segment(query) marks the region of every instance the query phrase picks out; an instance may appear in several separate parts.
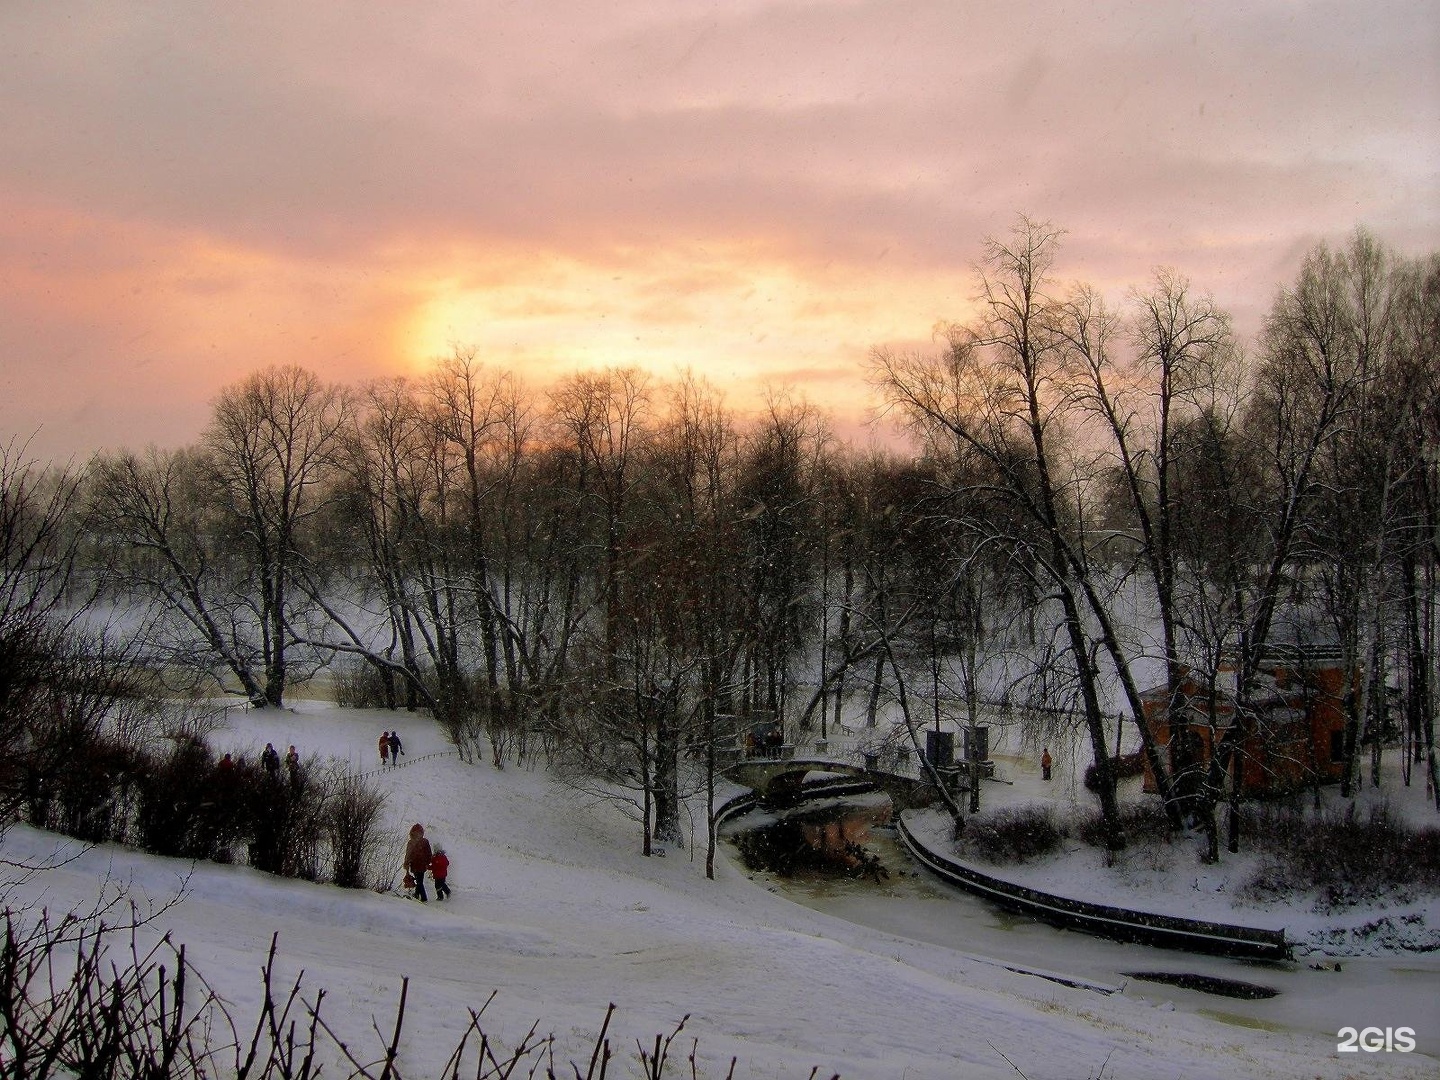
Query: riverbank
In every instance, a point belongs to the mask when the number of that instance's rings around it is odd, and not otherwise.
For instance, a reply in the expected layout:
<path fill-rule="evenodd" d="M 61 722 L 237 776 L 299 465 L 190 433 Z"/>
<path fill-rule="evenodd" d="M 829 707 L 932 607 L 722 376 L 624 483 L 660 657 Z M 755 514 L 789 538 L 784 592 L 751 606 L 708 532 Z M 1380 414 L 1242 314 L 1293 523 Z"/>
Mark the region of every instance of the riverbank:
<path fill-rule="evenodd" d="M 913 830 L 930 844 L 1011 883 L 1075 899 L 1148 913 L 1183 916 L 1285 931 L 1297 958 L 1332 958 L 1440 951 L 1440 895 L 1399 888 L 1348 905 L 1318 891 L 1265 891 L 1254 886 L 1267 869 L 1268 856 L 1251 840 L 1243 840 L 1240 854 L 1223 853 L 1218 864 L 1202 861 L 1203 837 L 1196 832 L 1168 838 L 1137 838 L 1107 862 L 1106 853 L 1075 838 L 1075 824 L 1095 812 L 1095 800 L 1068 770 L 1056 770 L 1055 780 L 1044 782 L 1037 764 L 1017 756 L 997 760 L 997 781 L 983 784 L 980 822 L 1025 806 L 1048 807 L 1068 833 L 1057 851 L 1021 864 L 980 861 L 954 844 L 950 818 L 940 811 L 916 812 L 906 819 Z M 1362 817 L 1382 805 L 1388 814 L 1415 827 L 1434 827 L 1440 820 L 1421 785 L 1404 787 L 1397 762 L 1390 762 L 1380 788 L 1366 787 L 1353 801 L 1355 815 Z M 1322 808 L 1343 813 L 1352 803 L 1340 800 L 1337 788 L 1321 789 Z M 1123 785 L 1121 799 L 1131 802 L 1155 798 L 1141 794 L 1136 777 Z"/>

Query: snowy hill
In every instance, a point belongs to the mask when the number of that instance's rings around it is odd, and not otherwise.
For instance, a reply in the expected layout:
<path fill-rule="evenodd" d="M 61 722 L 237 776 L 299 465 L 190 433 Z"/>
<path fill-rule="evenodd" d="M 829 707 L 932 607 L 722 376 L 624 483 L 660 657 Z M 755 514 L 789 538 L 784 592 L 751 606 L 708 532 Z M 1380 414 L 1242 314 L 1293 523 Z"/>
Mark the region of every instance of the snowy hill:
<path fill-rule="evenodd" d="M 461 764 L 427 719 L 302 705 L 296 713 L 239 713 L 215 742 L 224 748 L 296 744 L 301 752 L 341 757 L 360 770 L 377 769 L 373 742 L 381 729 L 398 725 L 408 751 L 402 767 L 378 773 L 397 849 L 410 822 L 421 822 L 452 857 L 453 899 L 442 904 L 275 879 L 249 869 L 163 860 L 116 848 L 93 849 L 23 885 L 17 897 L 60 910 L 92 901 L 103 878 L 125 882 L 133 892 L 162 899 L 183 886 L 183 898 L 146 932 L 169 930 L 201 974 L 243 1015 L 251 1015 L 262 991 L 258 974 L 273 933 L 279 935 L 282 982 L 304 971 L 304 987 L 328 990 L 326 1012 L 337 1030 L 359 1045 L 379 1049 L 372 1023 L 388 1032 L 403 977 L 411 980 L 400 1062 L 407 1078 L 437 1076 L 475 1009 L 497 990 L 484 1016 L 493 1035 L 517 1043 L 534 1022 L 556 1034 L 561 1054 L 582 1055 L 612 1001 L 618 1008 L 610 1033 L 628 1065 L 637 1043 L 671 1031 L 687 1012 L 682 1058 L 696 1038 L 701 1076 L 724 1076 L 733 1055 L 736 1077 L 775 1078 L 840 1075 L 857 1080 L 949 1080 L 965 1078 L 1190 1078 L 1435 1075 L 1436 1060 L 1421 1054 L 1336 1054 L 1334 1039 L 1250 1029 L 1014 973 L 961 952 L 870 929 L 801 907 L 758 885 L 723 857 L 713 883 L 703 876 L 703 849 L 641 858 L 638 827 L 612 808 L 583 801 L 539 771 Z M 32 861 L 54 851 L 55 837 L 17 826 L 5 835 L 3 858 Z"/>

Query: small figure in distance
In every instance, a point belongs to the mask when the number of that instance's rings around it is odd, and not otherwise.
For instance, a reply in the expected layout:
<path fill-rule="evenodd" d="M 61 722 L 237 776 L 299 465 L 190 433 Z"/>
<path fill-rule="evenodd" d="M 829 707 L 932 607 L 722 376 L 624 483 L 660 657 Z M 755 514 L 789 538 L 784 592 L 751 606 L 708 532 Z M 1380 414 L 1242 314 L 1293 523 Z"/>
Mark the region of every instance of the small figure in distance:
<path fill-rule="evenodd" d="M 450 896 L 451 891 L 447 883 L 449 860 L 444 848 L 436 846 L 430 864 L 431 873 L 434 881 L 437 902 Z"/>
<path fill-rule="evenodd" d="M 411 827 L 405 853 L 405 869 L 415 880 L 415 891 L 414 898 L 422 902 L 429 902 L 425 889 L 425 874 L 431 867 L 432 853 L 430 842 L 425 838 L 423 826 L 417 823 Z"/>
<path fill-rule="evenodd" d="M 278 778 L 280 763 L 280 758 L 272 743 L 267 742 L 266 746 L 260 757 L 261 764 L 268 777 L 273 780 Z"/>
<path fill-rule="evenodd" d="M 1047 782 L 1051 780 L 1053 760 L 1047 748 L 1043 748 L 1041 760 L 1042 775 L 1042 779 Z"/>
<path fill-rule="evenodd" d="M 388 764 L 390 744 L 390 737 L 389 732 L 383 732 L 378 741 L 378 747 L 382 768 Z"/>
<path fill-rule="evenodd" d="M 404 752 L 403 747 L 397 731 L 392 731 L 389 736 L 389 746 L 392 766 L 398 766 L 398 759 Z"/>

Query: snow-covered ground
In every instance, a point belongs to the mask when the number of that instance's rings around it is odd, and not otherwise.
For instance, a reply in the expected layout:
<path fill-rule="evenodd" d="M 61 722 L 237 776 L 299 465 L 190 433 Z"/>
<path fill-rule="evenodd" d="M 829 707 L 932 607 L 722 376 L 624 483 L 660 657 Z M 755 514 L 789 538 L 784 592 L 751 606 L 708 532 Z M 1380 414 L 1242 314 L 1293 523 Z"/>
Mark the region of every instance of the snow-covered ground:
<path fill-rule="evenodd" d="M 855 905 L 861 917 L 844 920 L 845 895 L 803 906 L 722 857 L 713 883 L 703 876 L 703 850 L 671 851 L 664 859 L 641 858 L 638 827 L 610 807 L 584 802 L 539 772 L 460 764 L 428 719 L 302 704 L 295 712 L 236 713 L 217 745 L 258 748 L 268 741 L 375 769 L 378 731 L 398 725 L 408 752 L 405 766 L 378 775 L 397 849 L 409 824 L 418 820 L 451 853 L 454 899 L 440 904 L 278 880 L 247 869 L 158 859 L 115 848 L 95 849 L 38 877 L 17 896 L 60 909 L 90 902 L 104 877 L 127 882 L 133 891 L 163 898 L 185 882 L 183 898 L 151 930 L 169 929 L 199 971 L 244 1013 L 260 999 L 258 971 L 273 932 L 279 934 L 282 979 L 304 970 L 307 988 L 328 988 L 327 1013 L 355 1043 L 376 1046 L 371 1020 L 387 1031 L 403 976 L 411 977 L 407 1032 L 399 1057 L 409 1077 L 435 1076 L 467 1023 L 466 1010 L 499 991 L 486 1013 L 490 1032 L 515 1043 L 537 1019 L 572 1056 L 583 1053 L 611 1001 L 619 1007 L 611 1031 L 620 1050 L 672 1029 L 687 1012 L 686 1037 L 698 1039 L 701 1076 L 723 1076 L 733 1055 L 737 1077 L 775 1078 L 840 1075 L 874 1080 L 970 1077 L 1082 1078 L 1433 1076 L 1439 1066 L 1440 1009 L 1420 1036 L 1424 1053 L 1337 1054 L 1334 1035 L 1314 1022 L 1244 1022 L 1249 1003 L 1224 1001 L 1212 1014 L 1169 1005 L 1169 995 L 1101 994 L 1006 969 L 1004 963 L 1067 973 L 1071 961 L 1094 968 L 1094 949 L 1128 948 L 1035 927 L 1014 938 L 1021 960 L 1003 954 L 1005 934 L 967 931 L 942 889 L 927 892 L 920 903 L 869 893 Z M 53 850 L 55 838 L 16 826 L 4 836 L 4 858 L 35 859 Z M 1176 968 L 1176 957 L 1135 951 L 1155 968 Z M 889 917 L 899 932 L 875 926 Z"/>
<path fill-rule="evenodd" d="M 1382 955 L 1407 952 L 1440 953 L 1440 895 L 1399 895 L 1345 910 L 1326 910 L 1315 896 L 1301 895 L 1283 902 L 1249 898 L 1243 888 L 1261 866 L 1263 856 L 1247 838 L 1239 855 L 1222 854 L 1221 862 L 1208 866 L 1200 858 L 1203 841 L 1198 834 L 1163 843 L 1139 840 L 1107 867 L 1102 852 L 1070 837 L 1060 853 L 1029 863 L 984 867 L 997 877 L 1046 891 L 1134 910 L 1174 914 L 1285 931 L 1300 957 Z M 996 773 L 1000 781 L 983 785 L 983 815 L 1008 807 L 1050 805 L 1061 824 L 1094 812 L 1097 801 L 1076 782 L 1069 760 L 1057 765 L 1052 783 L 1043 782 L 1036 762 L 1017 756 L 999 756 Z M 1436 828 L 1440 822 L 1418 769 L 1410 788 L 1402 784 L 1394 753 L 1384 767 L 1382 788 L 1363 787 L 1355 801 L 1360 815 L 1382 801 L 1395 818 Z M 948 850 L 949 819 L 938 813 L 913 817 L 911 823 L 942 850 Z M 1139 794 L 1139 777 L 1124 783 L 1123 798 L 1154 798 Z M 1342 804 L 1334 785 L 1321 789 L 1322 803 Z"/>

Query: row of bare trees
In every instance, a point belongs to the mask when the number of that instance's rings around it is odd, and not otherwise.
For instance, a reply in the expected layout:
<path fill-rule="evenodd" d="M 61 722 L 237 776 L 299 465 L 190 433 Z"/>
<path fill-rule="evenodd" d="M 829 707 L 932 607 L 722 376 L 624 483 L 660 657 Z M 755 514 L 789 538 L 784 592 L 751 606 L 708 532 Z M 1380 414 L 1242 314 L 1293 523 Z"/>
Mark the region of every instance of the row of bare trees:
<path fill-rule="evenodd" d="M 431 710 L 466 757 L 488 744 L 494 762 L 538 758 L 635 808 L 646 842 L 679 843 L 686 783 L 713 782 L 716 745 L 734 736 L 733 716 L 771 711 L 794 732 L 827 729 L 847 714 L 872 726 L 892 704 L 914 730 L 929 720 L 977 721 L 984 701 L 1021 701 L 1073 719 L 1088 741 L 1111 847 L 1122 846 L 1109 738 L 1117 709 L 1131 721 L 1173 822 L 1202 821 L 1218 857 L 1218 818 L 1263 685 L 1263 658 L 1277 640 L 1323 631 L 1362 678 L 1348 701 L 1346 790 L 1360 781 L 1363 745 L 1377 777 L 1382 734 L 1393 726 L 1434 785 L 1433 749 L 1440 276 L 1437 259 L 1400 260 L 1362 232 L 1341 249 L 1318 247 L 1275 301 L 1252 356 L 1246 356 L 1225 314 L 1174 271 L 1162 271 L 1114 310 L 1095 290 L 1056 278 L 1060 231 L 1025 219 L 984 249 L 975 318 L 941 328 L 932 351 L 875 351 L 871 369 L 881 402 L 910 429 L 917 452 L 851 449 L 835 440 L 817 409 L 779 396 L 743 420 L 700 378 L 661 383 L 629 368 L 581 373 L 541 390 L 459 348 L 424 377 L 336 387 L 297 367 L 264 369 L 219 393 L 205 434 L 193 447 L 107 453 L 80 471 L 6 467 L 6 487 L 57 500 L 53 544 L 68 544 L 66 558 L 24 559 L 35 614 L 82 608 L 79 581 L 104 590 L 144 662 L 163 679 L 195 678 L 268 707 L 327 664 L 362 666 L 380 688 L 378 704 Z M 1215 732 L 1212 756 L 1154 743 L 1140 697 L 1159 677 L 1178 722 L 1189 679 L 1236 698 L 1241 722 Z M 1387 716 L 1390 684 L 1403 687 L 1401 718 Z"/>
<path fill-rule="evenodd" d="M 1423 762 L 1431 792 L 1437 791 L 1433 730 L 1437 459 L 1440 431 L 1440 259 L 1400 260 L 1362 231 L 1341 249 L 1317 247 L 1272 307 L 1254 357 L 1245 357 L 1224 313 L 1174 272 L 1161 271 L 1117 313 L 1091 288 L 1060 283 L 1053 270 L 1061 233 L 1048 225 L 1022 219 L 1009 237 L 988 242 L 982 263 L 979 314 L 968 323 L 946 327 L 943 345 L 932 354 L 877 351 L 874 361 L 886 400 L 917 434 L 956 495 L 983 493 L 1000 501 L 1008 512 L 974 527 L 1020 566 L 1055 613 L 1079 710 L 1093 749 L 1102 808 L 1117 827 L 1103 721 L 1106 686 L 1127 711 L 1173 822 L 1196 812 L 1218 857 L 1217 805 L 1227 792 L 1236 798 L 1240 749 L 1256 727 L 1265 656 L 1279 642 L 1308 637 L 1334 643 L 1344 670 L 1362 673 L 1346 697 L 1344 792 L 1358 783 L 1361 736 L 1369 737 L 1375 783 L 1385 733 L 1387 665 L 1399 663 L 1408 760 Z M 1146 662 L 1162 662 L 1173 733 L 1184 740 L 1187 677 L 1206 685 L 1212 719 L 1222 691 L 1234 695 L 1236 721 L 1211 732 L 1215 751 L 1203 762 L 1158 746 L 1144 721 L 1138 674 Z"/>

